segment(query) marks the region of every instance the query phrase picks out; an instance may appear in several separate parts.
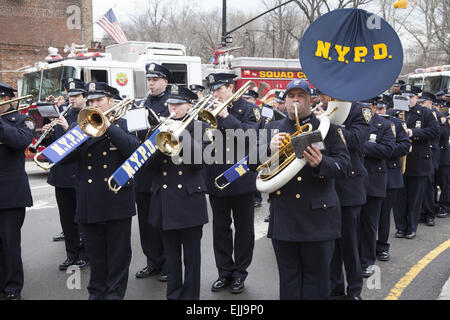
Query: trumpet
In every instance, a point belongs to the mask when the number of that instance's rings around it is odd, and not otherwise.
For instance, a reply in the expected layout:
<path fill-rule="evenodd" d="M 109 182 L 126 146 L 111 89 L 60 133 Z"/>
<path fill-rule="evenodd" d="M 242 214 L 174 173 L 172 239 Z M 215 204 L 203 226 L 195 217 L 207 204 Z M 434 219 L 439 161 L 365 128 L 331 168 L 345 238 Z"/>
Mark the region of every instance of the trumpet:
<path fill-rule="evenodd" d="M 181 151 L 182 145 L 179 139 L 182 133 L 187 127 L 197 116 L 197 114 L 200 119 L 200 114 L 204 111 L 206 106 L 210 103 L 213 98 L 212 94 L 200 99 L 197 103 L 187 114 L 182 121 L 177 121 L 178 123 L 173 130 L 172 124 L 166 131 L 161 131 L 156 135 L 155 142 L 161 152 L 169 156 L 174 156 L 178 155 Z M 215 120 L 215 118 L 211 118 L 210 113 L 208 112 L 204 115 L 209 122 L 211 119 Z"/>
<path fill-rule="evenodd" d="M 29 146 L 29 148 L 28 148 L 31 152 L 36 153 L 38 152 L 38 149 L 42 142 L 44 140 L 50 135 L 53 130 L 53 129 L 56 125 L 57 118 L 50 123 L 50 127 L 45 131 L 44 131 L 36 142 Z M 72 108 L 72 104 L 71 103 L 65 111 L 60 115 L 64 117 L 65 117 L 70 109 Z"/>
<path fill-rule="evenodd" d="M 28 96 L 24 96 L 9 100 L 1 102 L 0 101 L 0 106 L 2 106 L 7 104 L 11 104 L 15 102 L 18 102 L 17 108 L 14 110 L 8 111 L 1 114 L 0 115 L 1 116 L 7 115 L 15 112 L 19 112 L 23 110 L 27 109 L 30 107 L 31 103 L 28 104 L 22 107 L 19 107 L 19 101 L 22 100 L 26 99 L 27 100 L 33 99 L 33 95 L 26 95 Z"/>
<path fill-rule="evenodd" d="M 87 135 L 94 138 L 102 136 L 106 132 L 106 128 L 105 124 L 107 119 L 112 123 L 118 119 L 123 117 L 127 113 L 128 109 L 134 106 L 134 102 L 135 100 L 131 98 L 126 99 L 121 101 L 106 111 L 104 112 L 99 111 L 98 109 L 93 107 L 85 108 L 81 110 L 78 116 L 78 123 L 82 131 Z"/>
<path fill-rule="evenodd" d="M 252 81 L 248 81 L 228 99 L 218 107 L 214 110 L 210 111 L 205 108 L 199 111 L 198 116 L 199 119 L 205 122 L 210 126 L 215 129 L 218 127 L 217 117 L 224 108 L 235 102 L 251 87 Z M 211 94 L 206 97 L 210 99 L 209 96 L 213 96 Z M 199 101 L 201 102 L 203 100 L 203 99 Z"/>

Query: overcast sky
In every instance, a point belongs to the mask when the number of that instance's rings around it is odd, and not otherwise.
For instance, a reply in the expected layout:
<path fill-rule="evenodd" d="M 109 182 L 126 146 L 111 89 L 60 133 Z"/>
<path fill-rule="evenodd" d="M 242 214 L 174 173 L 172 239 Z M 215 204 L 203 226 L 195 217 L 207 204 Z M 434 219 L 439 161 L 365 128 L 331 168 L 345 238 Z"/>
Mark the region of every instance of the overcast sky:
<path fill-rule="evenodd" d="M 145 10 L 147 1 L 139 0 L 130 0 L 126 1 L 120 0 L 93 0 L 93 14 L 94 22 L 111 8 L 113 8 L 115 14 L 119 22 L 124 23 L 128 21 L 129 17 L 137 13 Z M 227 6 L 228 10 L 246 10 L 255 14 L 256 15 L 263 12 L 265 9 L 260 0 L 227 0 Z M 221 9 L 223 0 L 190 0 L 189 3 L 195 8 L 201 8 L 207 11 L 214 9 Z M 94 38 L 102 38 L 105 32 L 98 25 L 94 24 Z M 164 0 L 164 2 L 181 3 L 187 0 Z"/>

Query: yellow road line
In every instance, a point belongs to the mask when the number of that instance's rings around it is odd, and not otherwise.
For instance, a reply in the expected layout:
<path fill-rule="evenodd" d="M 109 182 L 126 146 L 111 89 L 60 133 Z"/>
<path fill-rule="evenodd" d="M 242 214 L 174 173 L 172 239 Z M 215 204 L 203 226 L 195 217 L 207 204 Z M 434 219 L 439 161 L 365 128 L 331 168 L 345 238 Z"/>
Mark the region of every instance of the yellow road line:
<path fill-rule="evenodd" d="M 406 288 L 425 267 L 433 260 L 443 252 L 450 247 L 450 239 L 449 239 L 443 243 L 430 252 L 415 265 L 399 280 L 391 290 L 388 296 L 383 300 L 398 300 L 398 299 Z"/>

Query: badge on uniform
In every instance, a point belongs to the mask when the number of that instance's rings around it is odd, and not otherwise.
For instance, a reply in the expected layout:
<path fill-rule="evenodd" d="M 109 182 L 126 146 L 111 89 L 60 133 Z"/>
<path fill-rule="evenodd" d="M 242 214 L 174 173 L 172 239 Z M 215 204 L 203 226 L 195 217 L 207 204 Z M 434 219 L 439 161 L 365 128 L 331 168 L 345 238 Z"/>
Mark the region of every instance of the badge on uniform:
<path fill-rule="evenodd" d="M 416 121 L 415 128 L 421 128 L 421 121 L 417 120 L 419 121 Z"/>
<path fill-rule="evenodd" d="M 372 113 L 370 109 L 368 108 L 362 108 L 362 113 L 364 117 L 364 118 L 368 124 L 369 124 L 372 118 Z"/>
<path fill-rule="evenodd" d="M 24 122 L 24 123 L 30 130 L 34 130 L 35 128 L 35 123 L 33 119 L 34 118 L 26 118 Z"/>
<path fill-rule="evenodd" d="M 443 115 L 440 119 L 442 125 L 445 125 L 446 121 L 446 117 L 444 116 Z"/>
<path fill-rule="evenodd" d="M 75 89 L 75 85 L 76 87 L 75 82 L 70 82 L 69 87 L 70 90 Z"/>
<path fill-rule="evenodd" d="M 253 112 L 255 116 L 256 120 L 256 122 L 259 122 L 261 118 L 261 113 L 259 107 L 253 107 Z"/>
<path fill-rule="evenodd" d="M 95 83 L 90 83 L 89 86 L 89 92 L 93 92 L 96 91 L 96 87 Z"/>
<path fill-rule="evenodd" d="M 340 137 L 344 144 L 344 145 L 348 145 L 346 143 L 345 137 L 341 128 L 338 128 L 337 131 Z"/>

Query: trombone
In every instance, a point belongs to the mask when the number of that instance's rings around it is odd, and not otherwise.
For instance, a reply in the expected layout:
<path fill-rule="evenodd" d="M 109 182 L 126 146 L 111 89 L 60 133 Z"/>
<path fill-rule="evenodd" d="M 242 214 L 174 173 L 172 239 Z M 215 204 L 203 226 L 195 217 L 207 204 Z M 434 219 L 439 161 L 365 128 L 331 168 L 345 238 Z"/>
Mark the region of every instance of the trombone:
<path fill-rule="evenodd" d="M 218 125 L 217 117 L 220 112 L 226 107 L 235 102 L 249 89 L 252 84 L 252 81 L 248 81 L 228 99 L 217 108 L 211 111 L 204 109 L 199 111 L 198 115 L 199 119 L 205 122 L 210 126 L 215 129 L 217 129 Z M 213 95 L 211 94 L 206 97 L 208 98 Z"/>
<path fill-rule="evenodd" d="M 15 102 L 18 102 L 25 99 L 27 100 L 31 100 L 33 99 L 33 95 L 26 95 L 28 96 L 24 96 L 9 100 L 1 102 L 0 103 L 0 107 L 7 104 L 11 104 Z M 22 107 L 19 107 L 20 104 L 18 103 L 17 108 L 14 110 L 8 111 L 1 114 L 0 115 L 1 116 L 7 115 L 15 112 L 19 112 L 23 110 L 27 109 L 30 107 L 31 103 L 28 104 Z"/>
<path fill-rule="evenodd" d="M 82 109 L 79 114 L 77 122 L 81 130 L 87 135 L 91 137 L 96 138 L 102 136 L 106 131 L 105 123 L 107 119 L 111 123 L 115 122 L 118 119 L 123 117 L 127 113 L 128 109 L 134 106 L 135 99 L 129 98 L 121 101 L 103 113 L 94 107 L 90 107 Z"/>
<path fill-rule="evenodd" d="M 200 99 L 197 103 L 187 114 L 182 121 L 176 121 L 180 123 L 173 129 L 172 125 L 166 130 L 158 133 L 155 138 L 155 142 L 159 150 L 163 153 L 168 156 L 174 156 L 178 155 L 181 151 L 182 145 L 179 139 L 182 133 L 187 127 L 198 115 L 200 119 L 200 115 L 205 109 L 207 105 L 214 98 L 211 94 Z M 213 120 L 216 118 L 209 117 L 209 111 L 205 114 L 208 123 Z"/>

